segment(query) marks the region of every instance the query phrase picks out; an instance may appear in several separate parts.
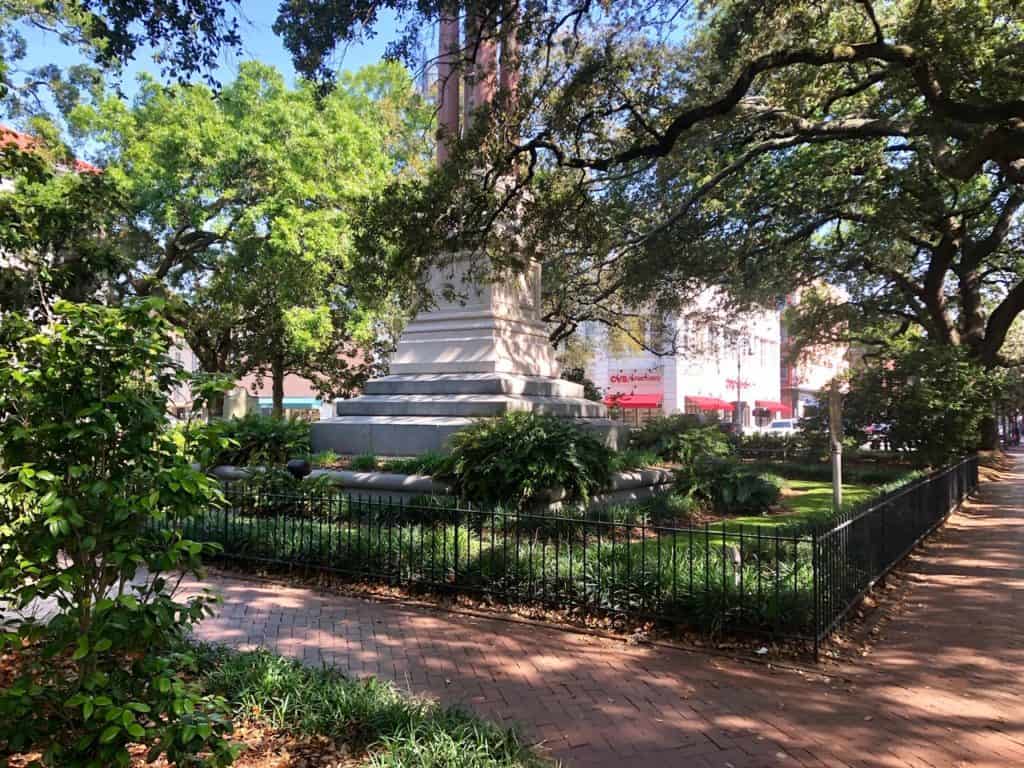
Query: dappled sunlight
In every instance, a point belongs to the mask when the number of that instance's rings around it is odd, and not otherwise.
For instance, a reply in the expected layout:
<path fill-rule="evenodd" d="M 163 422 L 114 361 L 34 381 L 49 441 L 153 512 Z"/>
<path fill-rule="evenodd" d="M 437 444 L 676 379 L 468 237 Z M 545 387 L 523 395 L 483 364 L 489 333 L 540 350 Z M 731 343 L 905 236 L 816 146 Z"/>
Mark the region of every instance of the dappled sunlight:
<path fill-rule="evenodd" d="M 439 610 L 332 595 L 221 576 L 203 582 L 225 596 L 220 616 L 198 627 L 201 638 L 243 647 L 262 645 L 310 664 L 334 664 L 355 677 L 375 676 L 391 680 L 404 690 L 470 708 L 501 723 L 520 723 L 527 734 L 568 765 L 709 765 L 757 766 L 799 761 L 815 765 L 862 765 L 1003 766 L 1024 763 L 1024 728 L 1018 708 L 1024 692 L 1024 504 L 1024 481 L 984 486 L 981 499 L 969 505 L 907 562 L 900 580 L 907 590 L 860 661 L 803 670 L 743 662 L 658 646 L 637 645 L 530 624 L 445 613 Z"/>

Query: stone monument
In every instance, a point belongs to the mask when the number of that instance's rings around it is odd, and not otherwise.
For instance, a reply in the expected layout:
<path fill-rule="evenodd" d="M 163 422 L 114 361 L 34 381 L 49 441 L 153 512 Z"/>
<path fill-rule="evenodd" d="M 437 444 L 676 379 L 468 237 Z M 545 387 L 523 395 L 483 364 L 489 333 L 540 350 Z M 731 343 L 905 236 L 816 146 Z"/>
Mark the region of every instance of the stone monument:
<path fill-rule="evenodd" d="M 428 282 L 434 305 L 417 315 L 401 336 L 387 376 L 369 381 L 360 397 L 336 402 L 336 417 L 312 423 L 312 450 L 332 450 L 339 453 L 410 456 L 443 449 L 449 436 L 479 418 L 497 416 L 512 411 L 536 411 L 579 420 L 582 426 L 599 431 L 612 447 L 625 440 L 625 428 L 608 420 L 605 405 L 584 399 L 582 385 L 559 379 L 559 367 L 540 316 L 541 266 L 534 263 L 524 274 L 503 273 L 482 281 L 472 278 L 469 260 L 452 259 L 448 266 L 432 268 Z M 461 112 L 467 123 L 476 107 L 493 100 L 498 42 L 501 46 L 501 89 L 516 89 L 514 17 L 502 19 L 500 24 L 465 13 L 466 45 L 460 48 L 457 6 L 441 23 L 439 62 L 439 164 L 448 157 L 448 143 L 458 136 Z M 472 51 L 472 61 L 464 61 L 463 51 Z M 460 69 L 464 95 L 460 110 Z"/>

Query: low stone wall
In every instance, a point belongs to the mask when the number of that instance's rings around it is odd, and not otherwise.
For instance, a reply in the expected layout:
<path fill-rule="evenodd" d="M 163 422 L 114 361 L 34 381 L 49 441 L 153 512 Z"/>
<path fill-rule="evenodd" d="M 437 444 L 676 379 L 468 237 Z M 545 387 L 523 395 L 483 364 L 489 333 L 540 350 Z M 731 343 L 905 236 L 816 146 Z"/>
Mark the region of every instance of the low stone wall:
<path fill-rule="evenodd" d="M 342 488 L 354 498 L 369 500 L 409 500 L 417 497 L 452 495 L 451 486 L 428 475 L 410 475 L 382 472 L 363 472 L 346 470 L 316 469 L 305 479 L 309 481 L 326 477 L 331 484 Z M 588 507 L 592 509 L 611 505 L 643 500 L 670 489 L 673 478 L 671 470 L 656 468 L 648 468 L 614 473 L 609 488 L 603 493 L 592 498 Z M 218 466 L 211 470 L 210 474 L 226 482 L 243 480 L 257 473 L 265 471 L 263 467 L 250 467 Z M 561 489 L 553 489 L 542 496 L 537 511 L 558 511 L 564 507 L 566 493 Z"/>

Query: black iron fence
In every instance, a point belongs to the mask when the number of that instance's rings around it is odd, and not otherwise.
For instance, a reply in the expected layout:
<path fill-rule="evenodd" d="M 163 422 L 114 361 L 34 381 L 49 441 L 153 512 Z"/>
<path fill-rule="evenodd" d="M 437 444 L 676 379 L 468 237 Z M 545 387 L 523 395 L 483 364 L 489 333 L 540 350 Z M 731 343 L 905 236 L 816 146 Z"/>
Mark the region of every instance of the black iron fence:
<path fill-rule="evenodd" d="M 228 488 L 227 505 L 181 524 L 187 537 L 220 544 L 224 557 L 258 563 L 315 568 L 349 578 L 479 594 L 511 603 L 538 603 L 589 612 L 609 612 L 664 619 L 710 631 L 756 632 L 810 641 L 817 652 L 819 641 L 833 630 L 868 587 L 930 532 L 977 483 L 977 459 L 968 459 L 842 519 L 829 529 L 809 532 L 766 525 L 715 523 L 694 528 L 653 524 L 641 508 L 617 507 L 576 515 L 533 514 L 383 498 L 369 500 L 327 491 L 281 492 Z"/>
<path fill-rule="evenodd" d="M 842 623 L 864 594 L 942 523 L 951 512 L 976 488 L 978 481 L 978 456 L 972 456 L 912 483 L 861 509 L 850 512 L 836 520 L 832 526 L 814 532 L 814 648 L 817 655 L 820 642 Z"/>

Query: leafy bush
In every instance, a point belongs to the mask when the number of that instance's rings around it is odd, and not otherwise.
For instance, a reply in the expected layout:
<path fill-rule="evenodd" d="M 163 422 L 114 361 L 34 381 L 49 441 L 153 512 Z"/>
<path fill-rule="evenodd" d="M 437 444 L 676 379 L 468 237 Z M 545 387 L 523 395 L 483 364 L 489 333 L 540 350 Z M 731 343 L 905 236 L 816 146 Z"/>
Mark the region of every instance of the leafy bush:
<path fill-rule="evenodd" d="M 632 446 L 642 451 L 652 452 L 665 460 L 683 463 L 690 463 L 702 457 L 722 457 L 730 455 L 733 451 L 733 446 L 726 434 L 715 425 L 702 425 L 696 416 L 689 414 L 674 414 L 650 420 L 643 428 L 633 434 L 631 441 Z"/>
<path fill-rule="evenodd" d="M 213 465 L 224 464 L 239 466 L 264 465 L 283 465 L 290 459 L 308 456 L 310 452 L 310 425 L 306 420 L 268 417 L 257 414 L 249 414 L 244 417 L 221 421 L 215 421 L 203 427 L 224 446 L 211 460 Z"/>
<path fill-rule="evenodd" d="M 442 473 L 450 478 L 457 494 L 474 502 L 510 505 L 521 509 L 542 491 L 561 488 L 566 492 L 568 500 L 587 502 L 592 494 L 608 484 L 611 452 L 601 441 L 562 418 L 530 412 L 515 412 L 496 419 L 483 420 L 453 435 L 450 444 L 451 451 Z"/>
<path fill-rule="evenodd" d="M 741 436 L 739 450 L 742 455 L 756 457 L 768 454 L 772 454 L 784 457 L 795 456 L 803 450 L 804 444 L 797 435 L 789 435 L 766 433 L 753 433 Z"/>
<path fill-rule="evenodd" d="M 585 369 L 581 367 L 576 367 L 567 370 L 563 370 L 561 378 L 568 381 L 580 384 L 584 387 L 583 397 L 591 401 L 600 402 L 604 399 L 600 389 L 593 380 L 586 376 Z"/>
<path fill-rule="evenodd" d="M 12 653 L 20 676 L 0 691 L 0 754 L 39 750 L 44 765 L 77 768 L 129 765 L 128 743 L 149 745 L 151 760 L 162 754 L 178 766 L 227 765 L 234 755 L 225 738 L 231 728 L 221 700 L 203 695 L 182 673 L 195 668 L 188 655 L 171 651 L 190 626 L 209 613 L 211 599 L 203 595 L 177 602 L 163 573 L 181 571 L 199 574 L 204 545 L 184 538 L 180 530 L 191 518 L 202 517 L 220 498 L 215 482 L 193 469 L 167 426 L 167 393 L 184 378 L 167 361 L 171 329 L 160 317 L 161 302 L 146 301 L 120 309 L 57 302 L 54 320 L 40 330 L 18 316 L 5 315 L 0 326 L 0 575 L 0 600 L 19 613 L 41 602 L 52 608 L 46 622 L 9 613 L 0 642 Z"/>
<path fill-rule="evenodd" d="M 448 458 L 445 454 L 438 452 L 427 452 L 416 457 L 392 459 L 383 462 L 382 467 L 383 471 L 402 474 L 438 475 L 444 471 Z"/>
<path fill-rule="evenodd" d="M 722 514 L 760 513 L 764 511 L 780 498 L 783 481 L 774 475 L 752 472 L 733 460 L 703 458 L 686 465 L 676 473 L 676 491 L 697 502 L 705 504 Z"/>
<path fill-rule="evenodd" d="M 782 479 L 770 474 L 750 474 L 737 465 L 733 465 L 731 472 L 723 473 L 713 485 L 712 501 L 717 511 L 725 514 L 759 513 L 766 510 L 780 499 L 783 483 Z"/>
<path fill-rule="evenodd" d="M 772 473 L 787 479 L 831 482 L 832 470 L 830 463 L 815 461 L 785 461 L 781 462 L 769 461 L 745 463 L 744 468 L 753 473 Z M 844 481 L 871 485 L 886 484 L 894 482 L 901 483 L 918 474 L 910 471 L 906 466 L 895 466 L 877 465 L 860 466 L 845 464 L 843 470 Z"/>
<path fill-rule="evenodd" d="M 352 471 L 363 472 L 372 472 L 377 470 L 378 466 L 378 460 L 375 454 L 362 454 L 354 456 L 351 460 L 349 467 Z"/>
<path fill-rule="evenodd" d="M 974 451 L 979 446 L 983 422 L 991 418 L 993 404 L 1003 390 L 1003 373 L 987 369 L 972 360 L 962 348 L 930 346 L 923 339 L 907 339 L 892 343 L 884 353 L 870 359 L 851 376 L 849 393 L 844 400 L 844 420 L 849 427 L 860 429 L 872 424 L 888 424 L 888 441 L 895 450 L 911 452 L 920 465 L 937 466 Z"/>
<path fill-rule="evenodd" d="M 341 456 L 333 450 L 324 450 L 310 456 L 309 460 L 313 466 L 328 466 L 336 464 L 341 460 Z"/>
<path fill-rule="evenodd" d="M 633 448 L 629 448 L 623 451 L 613 453 L 611 457 L 610 468 L 611 472 L 620 472 L 645 468 L 657 465 L 661 463 L 660 457 L 654 451 L 640 450 Z"/>

